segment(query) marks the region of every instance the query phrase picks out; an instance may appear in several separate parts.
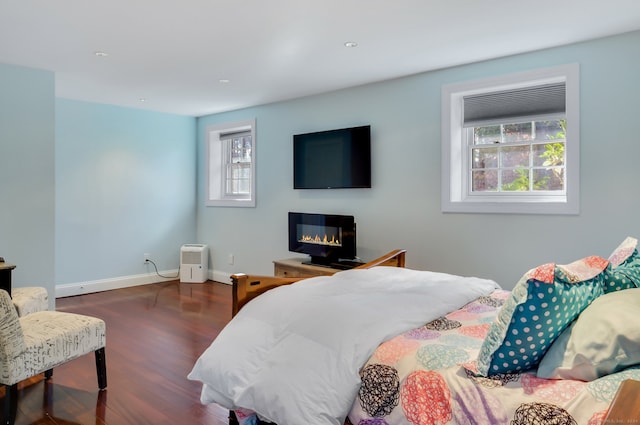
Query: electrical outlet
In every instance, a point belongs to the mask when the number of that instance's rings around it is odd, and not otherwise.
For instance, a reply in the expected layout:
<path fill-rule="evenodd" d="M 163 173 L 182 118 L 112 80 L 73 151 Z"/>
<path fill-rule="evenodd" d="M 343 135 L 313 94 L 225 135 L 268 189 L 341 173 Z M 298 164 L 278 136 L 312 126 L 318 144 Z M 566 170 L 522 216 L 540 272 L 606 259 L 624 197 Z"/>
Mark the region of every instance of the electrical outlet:
<path fill-rule="evenodd" d="M 234 256 L 233 254 L 229 254 L 228 257 L 228 263 L 229 265 L 233 265 L 234 263 Z"/>
<path fill-rule="evenodd" d="M 145 264 L 149 262 L 150 258 L 150 254 L 149 253 L 145 253 L 143 254 L 144 256 L 144 261 L 143 261 Z"/>

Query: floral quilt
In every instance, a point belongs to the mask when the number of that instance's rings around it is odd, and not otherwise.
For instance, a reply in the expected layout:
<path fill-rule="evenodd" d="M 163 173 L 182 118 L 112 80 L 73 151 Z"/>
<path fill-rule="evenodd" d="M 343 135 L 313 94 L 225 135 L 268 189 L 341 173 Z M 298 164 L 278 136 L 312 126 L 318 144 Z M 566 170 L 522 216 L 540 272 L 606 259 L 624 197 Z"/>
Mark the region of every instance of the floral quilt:
<path fill-rule="evenodd" d="M 589 382 L 570 380 L 552 380 L 537 378 L 535 372 L 499 374 L 490 378 L 478 377 L 469 371 L 493 320 L 510 292 L 496 289 L 490 296 L 482 297 L 447 315 L 418 328 L 404 333 L 380 345 L 360 372 L 362 383 L 348 418 L 355 425 L 394 425 L 461 424 L 512 425 L 546 423 L 553 417 L 553 424 L 602 424 L 608 407 L 622 381 L 626 379 L 640 380 L 640 366 L 634 366 Z"/>

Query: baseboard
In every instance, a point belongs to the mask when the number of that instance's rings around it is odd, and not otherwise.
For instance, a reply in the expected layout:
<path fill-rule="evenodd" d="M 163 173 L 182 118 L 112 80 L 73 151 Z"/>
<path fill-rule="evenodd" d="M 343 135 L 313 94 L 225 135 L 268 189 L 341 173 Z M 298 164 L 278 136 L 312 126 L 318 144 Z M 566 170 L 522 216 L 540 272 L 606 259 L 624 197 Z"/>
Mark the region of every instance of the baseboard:
<path fill-rule="evenodd" d="M 230 280 L 231 273 L 227 272 L 214 270 L 212 272 L 210 269 L 209 274 L 209 278 L 214 281 L 223 283 L 231 285 L 232 284 L 231 279 Z"/>
<path fill-rule="evenodd" d="M 179 279 L 178 269 L 159 272 L 163 276 L 170 276 L 168 277 L 162 277 L 155 273 L 151 273 L 91 281 L 56 285 L 55 290 L 55 297 L 59 298 L 117 289 L 155 283 Z M 231 284 L 230 273 L 221 271 L 209 270 L 208 275 L 209 279 L 228 284 Z"/>
<path fill-rule="evenodd" d="M 90 293 L 136 286 L 178 279 L 178 269 L 174 270 L 164 271 L 160 273 L 164 276 L 176 276 L 174 277 L 162 277 L 155 273 L 151 273 L 121 277 L 83 282 L 56 285 L 55 290 L 55 294 L 56 298 L 85 294 Z"/>

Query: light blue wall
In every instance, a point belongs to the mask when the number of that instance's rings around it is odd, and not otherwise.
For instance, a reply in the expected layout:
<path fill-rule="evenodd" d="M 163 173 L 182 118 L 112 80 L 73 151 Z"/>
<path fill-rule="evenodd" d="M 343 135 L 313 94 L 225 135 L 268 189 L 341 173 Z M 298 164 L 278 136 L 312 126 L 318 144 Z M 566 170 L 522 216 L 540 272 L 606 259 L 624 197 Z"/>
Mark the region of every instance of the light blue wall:
<path fill-rule="evenodd" d="M 13 274 L 13 286 L 45 286 L 52 291 L 54 284 L 54 208 L 55 204 L 54 165 L 54 121 L 55 117 L 54 94 L 54 76 L 52 72 L 0 64 L 0 254 L 6 261 L 18 265 Z"/>
<path fill-rule="evenodd" d="M 636 188 L 639 151 L 636 116 L 640 87 L 640 32 L 465 66 L 289 101 L 199 118 L 186 117 L 54 98 L 54 75 L 50 72 L 0 64 L 0 254 L 19 266 L 14 273 L 15 286 L 46 285 L 52 293 L 55 284 L 67 284 L 141 274 L 151 271 L 142 264 L 142 253 L 149 252 L 163 270 L 177 268 L 179 248 L 184 243 L 209 243 L 213 268 L 221 277 L 233 272 L 272 273 L 272 260 L 293 256 L 287 251 L 286 214 L 289 210 L 354 214 L 358 223 L 358 255 L 366 260 L 397 247 L 407 248 L 410 267 L 494 278 L 509 289 L 525 270 L 547 261 L 566 262 L 591 254 L 607 255 L 627 235 L 640 236 L 636 218 L 640 203 Z M 446 214 L 440 213 L 440 92 L 442 84 L 574 62 L 581 64 L 581 183 L 581 213 L 577 216 Z M 292 190 L 292 134 L 355 125 L 372 124 L 373 142 L 373 189 L 296 191 Z M 257 118 L 257 208 L 204 208 L 204 131 L 207 125 L 253 118 Z M 226 264 L 227 254 L 235 254 L 235 265 Z"/>
<path fill-rule="evenodd" d="M 0 64 L 0 255 L 17 266 L 13 273 L 13 286 L 44 286 L 49 290 L 52 307 L 57 285 L 109 279 L 124 279 L 153 272 L 143 261 L 143 253 L 149 253 L 161 270 L 178 269 L 180 245 L 195 241 L 195 189 L 196 173 L 195 118 L 55 98 L 55 76 L 52 72 Z"/>
<path fill-rule="evenodd" d="M 587 255 L 607 256 L 628 235 L 640 237 L 637 215 L 640 208 L 637 186 L 640 149 L 637 100 L 640 96 L 640 31 L 619 36 L 433 72 L 301 99 L 198 118 L 198 233 L 200 240 L 211 245 L 214 268 L 223 275 L 233 272 L 272 273 L 272 260 L 295 256 L 287 251 L 287 211 L 354 214 L 358 221 L 358 255 L 367 261 L 393 248 L 407 248 L 409 267 L 493 278 L 509 289 L 525 271 L 544 262 L 566 263 Z M 447 214 L 440 213 L 440 92 L 443 84 L 575 62 L 581 65 L 581 212 L 578 216 Z M 372 125 L 373 189 L 298 191 L 292 189 L 292 134 L 350 126 L 363 124 Z M 207 125 L 253 118 L 257 119 L 257 207 L 252 209 L 204 207 L 205 159 L 205 129 Z M 229 253 L 235 254 L 235 265 L 226 264 Z"/>
<path fill-rule="evenodd" d="M 143 274 L 154 270 L 143 264 L 143 253 L 149 253 L 160 270 L 178 269 L 181 244 L 196 242 L 195 223 L 195 118 L 63 99 L 56 99 L 56 220 L 56 283 L 66 284 Z"/>

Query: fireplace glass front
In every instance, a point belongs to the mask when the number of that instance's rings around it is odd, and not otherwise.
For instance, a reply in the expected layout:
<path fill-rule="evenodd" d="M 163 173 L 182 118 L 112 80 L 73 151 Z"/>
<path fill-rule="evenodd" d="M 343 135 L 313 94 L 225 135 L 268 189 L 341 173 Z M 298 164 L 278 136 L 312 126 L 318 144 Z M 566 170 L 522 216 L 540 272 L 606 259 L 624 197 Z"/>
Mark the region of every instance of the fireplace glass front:
<path fill-rule="evenodd" d="M 310 262 L 314 264 L 329 265 L 344 259 L 351 260 L 356 257 L 356 237 L 354 216 L 301 213 L 289 212 L 289 251 L 306 254 L 311 257 Z"/>

